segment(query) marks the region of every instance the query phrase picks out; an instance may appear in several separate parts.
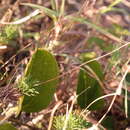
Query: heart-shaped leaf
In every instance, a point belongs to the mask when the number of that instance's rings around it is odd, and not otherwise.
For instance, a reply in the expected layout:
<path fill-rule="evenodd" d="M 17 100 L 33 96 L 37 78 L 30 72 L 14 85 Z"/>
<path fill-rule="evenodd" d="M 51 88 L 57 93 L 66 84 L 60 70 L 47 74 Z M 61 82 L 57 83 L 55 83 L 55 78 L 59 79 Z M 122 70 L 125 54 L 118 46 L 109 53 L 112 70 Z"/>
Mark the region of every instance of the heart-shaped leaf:
<path fill-rule="evenodd" d="M 20 82 L 21 83 L 20 87 L 23 92 L 25 96 L 24 96 L 22 109 L 27 112 L 37 112 L 47 107 L 51 101 L 57 86 L 58 81 L 57 76 L 58 78 L 59 71 L 57 63 L 54 57 L 51 53 L 46 50 L 42 49 L 38 49 L 33 55 L 31 59 L 26 68 L 25 74 L 24 76 Z"/>

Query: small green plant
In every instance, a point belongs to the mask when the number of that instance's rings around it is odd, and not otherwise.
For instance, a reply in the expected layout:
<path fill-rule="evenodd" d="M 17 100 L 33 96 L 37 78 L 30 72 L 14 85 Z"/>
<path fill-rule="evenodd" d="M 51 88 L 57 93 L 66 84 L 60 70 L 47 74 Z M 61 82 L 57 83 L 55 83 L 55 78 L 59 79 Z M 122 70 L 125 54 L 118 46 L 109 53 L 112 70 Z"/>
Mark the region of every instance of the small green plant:
<path fill-rule="evenodd" d="M 18 35 L 18 26 L 9 25 L 4 27 L 3 28 L 0 33 L 0 44 L 8 44 L 12 43 L 12 42 Z"/>
<path fill-rule="evenodd" d="M 33 86 L 37 83 L 28 79 L 30 78 L 24 78 L 26 79 L 21 78 L 23 79 L 20 79 L 18 87 L 21 92 L 23 95 L 32 96 L 36 96 L 36 95 L 40 93 L 34 89 L 36 88 L 30 88 L 30 86 Z"/>
<path fill-rule="evenodd" d="M 88 122 L 85 120 L 80 116 L 76 114 L 71 113 L 69 119 L 68 124 L 66 130 L 80 130 L 88 128 L 92 126 L 93 125 L 89 122 Z M 65 115 L 60 115 L 62 116 L 58 116 L 54 118 L 53 126 L 55 130 L 62 130 L 62 128 L 63 128 L 66 117 Z"/>

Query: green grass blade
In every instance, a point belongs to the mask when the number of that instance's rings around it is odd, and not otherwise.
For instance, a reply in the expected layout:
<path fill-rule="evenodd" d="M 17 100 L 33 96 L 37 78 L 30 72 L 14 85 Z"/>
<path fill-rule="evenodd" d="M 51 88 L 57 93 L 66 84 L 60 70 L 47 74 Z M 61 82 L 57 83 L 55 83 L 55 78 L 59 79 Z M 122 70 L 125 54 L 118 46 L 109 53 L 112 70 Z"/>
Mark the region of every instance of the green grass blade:
<path fill-rule="evenodd" d="M 106 36 L 107 36 L 113 40 L 120 43 L 127 43 L 117 37 L 113 35 L 107 31 L 103 28 L 89 21 L 84 18 L 80 17 L 67 16 L 65 17 L 76 22 L 79 22 L 83 24 L 86 24 L 92 28 L 98 31 Z"/>
<path fill-rule="evenodd" d="M 58 13 L 55 11 L 50 9 L 43 6 L 38 5 L 30 3 L 24 3 L 20 4 L 23 5 L 28 6 L 33 8 L 37 8 L 41 10 L 47 15 L 52 18 L 54 18 L 58 16 Z"/>
<path fill-rule="evenodd" d="M 122 1 L 124 0 L 115 0 L 115 1 L 111 3 L 109 7 L 112 7 L 118 4 Z"/>
<path fill-rule="evenodd" d="M 109 11 L 113 10 L 113 7 L 118 4 L 122 1 L 124 0 L 115 0 L 115 1 L 111 3 L 108 7 L 102 10 L 101 9 L 101 13 L 105 13 Z"/>

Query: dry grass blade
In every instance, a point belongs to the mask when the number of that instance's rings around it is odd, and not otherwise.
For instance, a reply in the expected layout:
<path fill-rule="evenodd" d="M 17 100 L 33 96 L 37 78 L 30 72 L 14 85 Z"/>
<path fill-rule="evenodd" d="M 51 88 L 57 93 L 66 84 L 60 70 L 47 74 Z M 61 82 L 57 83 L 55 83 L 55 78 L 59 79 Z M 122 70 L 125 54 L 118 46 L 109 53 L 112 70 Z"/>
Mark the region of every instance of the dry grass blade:
<path fill-rule="evenodd" d="M 32 12 L 32 13 L 25 17 L 16 21 L 12 22 L 8 22 L 0 21 L 0 25 L 1 24 L 14 25 L 21 24 L 27 21 L 33 17 L 41 13 L 42 12 L 38 9 Z"/>
<path fill-rule="evenodd" d="M 52 111 L 50 118 L 49 125 L 48 126 L 48 130 L 51 130 L 53 122 L 54 115 L 59 106 L 62 104 L 62 101 L 59 101 L 55 106 Z"/>

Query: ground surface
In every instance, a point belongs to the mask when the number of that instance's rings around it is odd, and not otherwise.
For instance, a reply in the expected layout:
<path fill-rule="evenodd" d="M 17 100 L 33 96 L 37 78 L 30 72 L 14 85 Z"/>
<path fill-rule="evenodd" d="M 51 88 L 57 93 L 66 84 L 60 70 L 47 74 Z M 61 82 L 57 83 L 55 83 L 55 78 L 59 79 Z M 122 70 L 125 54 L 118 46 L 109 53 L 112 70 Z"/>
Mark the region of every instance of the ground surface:
<path fill-rule="evenodd" d="M 81 53 L 94 51 L 97 56 L 101 56 L 109 52 L 103 49 L 99 45 L 95 44 L 91 47 L 87 41 L 92 36 L 98 37 L 105 40 L 105 47 L 112 45 L 118 47 L 123 44 L 115 42 L 111 36 L 106 36 L 102 34 L 93 28 L 83 24 L 75 22 L 69 23 L 66 19 L 60 22 L 63 28 L 59 35 L 57 39 L 61 44 L 53 49 L 54 53 L 59 65 L 61 75 L 68 71 L 68 74 L 64 75 L 60 78 L 60 84 L 59 84 L 53 101 L 47 109 L 45 109 L 38 113 L 33 113 L 29 114 L 23 112 L 16 120 L 15 116 L 8 119 L 18 128 L 22 130 L 42 129 L 45 130 L 48 128 L 51 115 L 57 105 L 59 105 L 55 112 L 55 116 L 61 115 L 66 113 L 67 107 L 69 108 L 73 102 L 73 98 L 76 94 L 77 74 L 79 72 L 79 68 L 75 69 L 75 71 L 70 71 L 75 67 L 76 67 L 80 64 L 76 62 L 76 59 Z M 54 40 L 54 30 L 52 29 L 53 23 L 51 19 L 47 16 L 43 14 L 39 16 L 31 19 L 21 24 L 18 31 L 18 36 L 10 43 L 0 43 L 1 46 L 6 46 L 5 50 L 0 48 L 0 77 L 1 75 L 0 84 L 1 88 L 0 93 L 1 110 L 6 107 L 7 107 L 10 102 L 14 104 L 16 103 L 20 94 L 16 88 L 14 89 L 13 87 L 18 77 L 23 74 L 26 65 L 32 54 L 37 47 L 43 47 L 48 44 L 48 41 Z M 76 12 L 80 11 L 80 15 L 90 20 L 94 23 L 107 29 L 120 38 L 122 38 L 128 42 L 130 39 L 130 35 L 124 35 L 119 33 L 123 32 L 120 28 L 130 30 L 130 2 L 126 0 L 116 6 L 116 8 L 124 10 L 125 11 L 114 11 L 103 14 L 99 14 L 99 10 L 104 8 L 114 1 L 110 0 L 103 0 L 97 1 L 93 0 L 89 0 L 85 2 L 84 0 L 66 0 L 65 8 L 66 14 L 75 15 Z M 109 94 L 114 92 L 118 86 L 123 76 L 123 74 L 128 67 L 123 65 L 128 59 L 129 55 L 129 48 L 125 47 L 113 55 L 109 55 L 99 60 L 104 70 L 105 78 L 104 83 L 104 94 Z M 35 9 L 25 6 L 21 5 L 21 3 L 32 3 L 42 5 L 46 7 L 51 8 L 50 1 L 44 0 L 0 0 L 0 19 L 4 22 L 11 22 L 22 18 L 30 14 Z M 115 129 L 120 130 L 126 129 L 129 125 L 130 118 L 126 119 L 124 111 L 122 108 L 122 96 L 119 96 L 116 100 L 113 106 L 108 115 L 113 117 L 115 122 Z M 106 107 L 99 111 L 95 111 L 91 113 L 89 119 L 93 123 L 97 122 L 103 115 L 107 110 L 111 101 L 112 97 L 110 97 L 105 99 L 106 103 Z M 73 110 L 81 111 L 78 106 L 75 102 Z M 1 32 L 5 25 L 0 24 Z M 117 26 L 121 26 L 119 28 Z"/>

